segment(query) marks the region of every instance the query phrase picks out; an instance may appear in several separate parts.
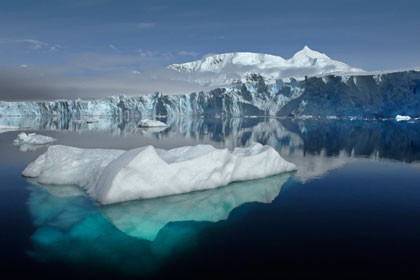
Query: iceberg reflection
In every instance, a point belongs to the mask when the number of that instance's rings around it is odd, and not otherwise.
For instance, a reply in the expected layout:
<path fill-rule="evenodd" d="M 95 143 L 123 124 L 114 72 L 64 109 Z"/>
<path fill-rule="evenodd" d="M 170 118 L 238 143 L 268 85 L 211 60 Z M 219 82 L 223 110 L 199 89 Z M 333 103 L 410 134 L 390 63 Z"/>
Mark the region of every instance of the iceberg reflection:
<path fill-rule="evenodd" d="M 290 176 L 290 172 L 285 174 L 279 175 L 257 180 L 233 183 L 225 187 L 209 190 L 153 199 L 133 201 L 115 205 L 106 206 L 102 208 L 103 212 L 116 227 L 128 235 L 152 241 L 156 239 L 161 229 L 171 222 L 194 221 L 199 221 L 216 222 L 222 220 L 226 220 L 232 210 L 245 203 L 250 202 L 271 203 L 278 195 L 282 186 Z"/>
<path fill-rule="evenodd" d="M 86 274 L 95 267 L 104 273 L 111 272 L 123 273 L 127 275 L 148 275 L 157 271 L 168 257 L 189 249 L 193 246 L 197 231 L 203 226 L 203 222 L 215 222 L 227 219 L 232 210 L 247 202 L 270 203 L 279 193 L 283 185 L 290 176 L 289 173 L 252 181 L 234 183 L 217 189 L 161 198 L 131 202 L 103 207 L 96 204 L 76 186 L 57 186 L 31 185 L 28 206 L 36 230 L 31 237 L 31 247 L 28 251 L 28 255 L 40 262 L 59 262 L 71 265 L 78 269 L 86 269 Z"/>

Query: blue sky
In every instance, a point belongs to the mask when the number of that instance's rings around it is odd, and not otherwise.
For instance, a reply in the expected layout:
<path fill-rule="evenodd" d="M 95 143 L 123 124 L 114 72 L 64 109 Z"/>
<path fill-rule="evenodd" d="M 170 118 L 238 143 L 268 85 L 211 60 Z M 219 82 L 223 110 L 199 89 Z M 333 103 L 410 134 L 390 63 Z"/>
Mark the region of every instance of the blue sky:
<path fill-rule="evenodd" d="M 95 76 L 161 67 L 173 63 L 185 62 L 198 59 L 207 54 L 240 51 L 268 53 L 288 58 L 305 45 L 328 55 L 332 58 L 366 70 L 390 70 L 420 66 L 420 37 L 417 32 L 420 28 L 420 0 L 390 0 L 317 0 L 286 1 L 274 0 L 244 1 L 160 0 L 120 1 L 102 0 L 37 0 L 1 0 L 0 5 L 0 68 L 24 66 L 42 68 L 48 73 L 61 73 L 68 76 Z"/>

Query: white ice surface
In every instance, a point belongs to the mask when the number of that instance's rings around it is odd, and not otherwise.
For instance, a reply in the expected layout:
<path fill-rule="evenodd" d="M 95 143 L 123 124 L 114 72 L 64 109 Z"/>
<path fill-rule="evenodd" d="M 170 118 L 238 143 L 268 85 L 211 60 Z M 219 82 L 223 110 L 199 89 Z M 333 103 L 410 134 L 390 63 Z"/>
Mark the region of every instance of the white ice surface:
<path fill-rule="evenodd" d="M 22 144 L 39 145 L 43 145 L 51 143 L 55 141 L 56 141 L 56 139 L 48 136 L 40 135 L 33 133 L 27 134 L 24 132 L 22 132 L 18 134 L 16 139 L 13 141 L 17 144 Z"/>
<path fill-rule="evenodd" d="M 226 149 L 217 149 L 209 145 L 190 146 L 168 150 L 156 149 L 152 146 L 147 146 L 127 151 L 116 150 L 86 149 L 81 149 L 65 146 L 52 146 L 36 160 L 27 166 L 22 175 L 29 177 L 36 177 L 39 183 L 48 184 L 72 184 L 82 186 L 92 198 L 103 204 L 109 204 L 131 200 L 158 197 L 209 189 L 224 186 L 234 181 L 241 181 L 261 178 L 297 169 L 295 165 L 284 160 L 272 147 L 255 143 L 247 148 L 236 148 L 232 153 Z"/>

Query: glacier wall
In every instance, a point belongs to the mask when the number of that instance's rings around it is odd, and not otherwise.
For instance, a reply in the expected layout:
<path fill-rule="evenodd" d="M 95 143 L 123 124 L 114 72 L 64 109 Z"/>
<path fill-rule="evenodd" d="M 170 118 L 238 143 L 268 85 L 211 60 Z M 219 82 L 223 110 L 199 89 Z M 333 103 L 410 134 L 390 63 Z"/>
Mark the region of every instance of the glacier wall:
<path fill-rule="evenodd" d="M 295 79 L 268 81 L 256 74 L 250 75 L 246 81 L 237 83 L 229 87 L 219 88 L 206 92 L 193 93 L 182 95 L 165 95 L 161 93 L 133 97 L 117 96 L 88 100 L 65 100 L 26 102 L 0 102 L 0 116 L 59 116 L 63 118 L 74 118 L 78 119 L 88 116 L 124 117 L 134 115 L 148 118 L 182 116 L 238 117 L 247 116 L 327 116 L 350 117 L 354 116 L 371 118 L 386 117 L 394 117 L 398 114 L 403 115 L 420 116 L 420 72 L 412 71 L 394 73 L 358 76 L 330 76 L 306 78 L 299 81 Z"/>
<path fill-rule="evenodd" d="M 304 84 L 304 93 L 286 105 L 277 112 L 277 116 L 283 116 L 287 115 L 292 116 L 326 116 L 349 117 L 361 117 L 378 119 L 383 118 L 393 118 L 397 115 L 408 115 L 412 117 L 416 117 L 420 116 L 420 72 L 416 71 L 406 71 L 393 73 L 372 75 L 356 76 L 328 76 L 320 78 L 316 77 L 306 78 Z"/>

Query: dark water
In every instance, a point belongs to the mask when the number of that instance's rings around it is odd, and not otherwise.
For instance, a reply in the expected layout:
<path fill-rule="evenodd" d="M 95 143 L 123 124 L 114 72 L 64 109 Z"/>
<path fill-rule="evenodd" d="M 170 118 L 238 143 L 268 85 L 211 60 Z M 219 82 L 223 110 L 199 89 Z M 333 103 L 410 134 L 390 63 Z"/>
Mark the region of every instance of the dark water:
<path fill-rule="evenodd" d="M 3 273 L 12 273 L 16 276 L 86 278 L 156 277 L 161 278 L 243 277 L 257 274 L 260 278 L 272 275 L 283 279 L 308 278 L 372 278 L 392 275 L 401 279 L 419 279 L 420 272 L 420 123 L 384 121 L 297 120 L 248 118 L 227 120 L 217 119 L 175 120 L 170 122 L 171 126 L 163 131 L 150 131 L 139 129 L 134 121 L 104 120 L 93 123 L 51 120 L 3 119 L 3 124 L 28 127 L 24 130 L 58 138 L 57 143 L 86 148 L 113 148 L 128 149 L 148 144 L 163 148 L 206 143 L 231 149 L 257 142 L 273 146 L 286 158 L 298 165 L 298 171 L 259 180 L 233 184 L 219 189 L 151 200 L 137 201 L 103 207 L 94 203 L 75 186 L 42 186 L 26 181 L 19 173 L 40 154 L 45 151 L 47 147 L 15 146 L 11 143 L 19 131 L 0 133 L 0 214 L 1 269 Z"/>

